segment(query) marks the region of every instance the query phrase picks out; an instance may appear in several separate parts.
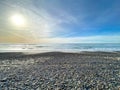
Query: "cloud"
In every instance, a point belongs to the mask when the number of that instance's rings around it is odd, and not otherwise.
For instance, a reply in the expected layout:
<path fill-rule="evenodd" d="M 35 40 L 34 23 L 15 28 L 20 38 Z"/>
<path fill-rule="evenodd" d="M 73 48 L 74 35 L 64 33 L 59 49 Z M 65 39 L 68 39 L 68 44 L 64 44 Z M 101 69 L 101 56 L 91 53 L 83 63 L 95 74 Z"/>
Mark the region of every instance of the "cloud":
<path fill-rule="evenodd" d="M 116 43 L 120 42 L 120 36 L 90 36 L 86 37 L 76 37 L 62 38 L 49 38 L 45 40 L 48 40 L 48 42 L 57 43 Z"/>
<path fill-rule="evenodd" d="M 32 1 L 33 0 L 19 1 L 14 0 L 8 1 L 10 0 L 6 0 L 3 2 L 8 10 L 8 12 L 9 16 L 13 15 L 17 13 L 23 14 L 26 18 L 27 20 L 27 24 L 25 28 L 17 28 L 10 26 L 9 25 L 6 29 L 5 27 L 5 31 L 10 33 L 11 30 L 11 33 L 15 33 L 12 35 L 18 35 L 20 38 L 20 34 L 19 33 L 24 31 L 25 34 L 24 34 L 24 38 L 30 36 L 31 33 L 31 38 L 35 39 L 33 40 L 38 40 L 42 38 L 54 37 L 62 35 L 63 32 L 65 34 L 69 32 L 69 30 L 62 25 L 65 24 L 69 24 L 77 22 L 77 19 L 71 15 L 69 14 L 65 11 L 61 10 L 57 15 L 58 16 L 54 16 L 54 14 L 48 11 L 46 8 L 40 7 L 39 8 L 35 6 L 34 5 Z M 57 11 L 59 11 L 58 9 Z M 9 18 L 8 16 L 7 18 Z M 23 37 L 22 35 L 21 37 Z M 20 32 L 17 32 L 18 31 Z M 26 34 L 26 37 L 25 35 Z"/>
<path fill-rule="evenodd" d="M 103 36 L 102 33 L 103 32 L 99 33 L 99 29 L 100 31 L 102 27 L 98 27 L 101 25 L 106 25 L 106 23 L 112 19 L 117 15 L 118 15 L 119 10 L 119 6 L 117 5 L 110 6 L 108 6 L 112 8 L 106 8 L 105 10 L 101 10 L 99 11 L 98 7 L 93 5 L 93 2 L 89 3 L 83 0 L 81 0 L 82 4 L 77 7 L 69 6 L 74 4 L 70 3 L 69 3 L 68 7 L 63 1 L 59 6 L 59 0 L 53 0 L 52 3 L 44 0 L 35 0 L 37 1 L 31 0 L 5 0 L 0 2 L 4 5 L 0 6 L 0 12 L 6 13 L 5 14 L 8 15 L 4 17 L 4 15 L 2 16 L 2 21 L 4 21 L 3 19 L 7 19 L 7 18 L 15 13 L 20 13 L 26 17 L 28 23 L 27 24 L 25 28 L 16 28 L 9 25 L 11 23 L 7 23 L 0 22 L 0 27 L 2 27 L 0 30 L 0 36 L 2 36 L 2 40 L 0 40 L 1 43 L 4 39 L 4 37 L 6 41 L 13 42 L 14 40 L 14 42 L 18 40 L 18 42 L 23 40 L 26 39 L 25 42 L 27 42 L 31 41 L 31 43 L 34 42 L 59 42 L 64 43 L 68 42 L 79 43 L 83 43 L 90 42 L 88 43 L 99 42 L 119 42 L 120 38 L 119 36 Z M 82 37 L 82 33 L 86 35 L 86 37 Z M 11 40 L 15 38 L 15 37 L 19 39 L 13 40 Z M 11 37 L 13 36 L 14 38 L 9 39 L 9 37 Z M 80 13 L 75 11 L 79 11 L 80 9 Z M 56 5 L 53 5 L 53 1 L 54 3 Z M 98 31 L 97 35 L 96 37 L 96 33 Z M 7 20 L 5 21 L 6 22 L 7 22 Z M 93 36 L 88 36 L 91 35 Z M 77 12 L 77 16 L 76 14 Z M 8 41 L 7 39 L 8 37 Z"/>

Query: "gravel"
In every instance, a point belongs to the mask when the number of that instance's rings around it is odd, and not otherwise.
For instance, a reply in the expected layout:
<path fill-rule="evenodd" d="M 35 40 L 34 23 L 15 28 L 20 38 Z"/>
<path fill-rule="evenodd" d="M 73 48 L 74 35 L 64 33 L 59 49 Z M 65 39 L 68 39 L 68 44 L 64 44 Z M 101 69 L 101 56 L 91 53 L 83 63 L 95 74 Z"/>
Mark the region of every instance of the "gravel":
<path fill-rule="evenodd" d="M 120 53 L 118 52 L 108 52 L 92 52 L 72 53 L 50 52 L 50 53 L 35 54 L 27 55 L 15 53 L 5 53 L 0 54 L 0 90 L 119 90 L 120 88 Z"/>

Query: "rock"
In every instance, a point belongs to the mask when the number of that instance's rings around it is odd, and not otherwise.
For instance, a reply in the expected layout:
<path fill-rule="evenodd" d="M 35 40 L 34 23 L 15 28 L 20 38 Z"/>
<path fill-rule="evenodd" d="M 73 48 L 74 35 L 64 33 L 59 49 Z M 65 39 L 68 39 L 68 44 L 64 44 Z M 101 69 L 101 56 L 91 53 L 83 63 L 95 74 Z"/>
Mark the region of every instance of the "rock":
<path fill-rule="evenodd" d="M 0 80 L 0 82 L 6 82 L 7 80 L 7 78 L 3 78 L 5 79 Z"/>

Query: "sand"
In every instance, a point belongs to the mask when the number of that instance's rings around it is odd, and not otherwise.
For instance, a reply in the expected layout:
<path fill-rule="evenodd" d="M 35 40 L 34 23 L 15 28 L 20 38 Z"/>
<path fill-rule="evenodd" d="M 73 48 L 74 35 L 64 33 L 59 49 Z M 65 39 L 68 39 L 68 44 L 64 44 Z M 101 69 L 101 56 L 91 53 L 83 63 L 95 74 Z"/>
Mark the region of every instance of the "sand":
<path fill-rule="evenodd" d="M 116 90 L 120 89 L 120 52 L 90 52 L 72 53 L 52 52 L 48 52 L 50 53 L 31 54 L 15 53 L 0 53 L 0 90 Z"/>

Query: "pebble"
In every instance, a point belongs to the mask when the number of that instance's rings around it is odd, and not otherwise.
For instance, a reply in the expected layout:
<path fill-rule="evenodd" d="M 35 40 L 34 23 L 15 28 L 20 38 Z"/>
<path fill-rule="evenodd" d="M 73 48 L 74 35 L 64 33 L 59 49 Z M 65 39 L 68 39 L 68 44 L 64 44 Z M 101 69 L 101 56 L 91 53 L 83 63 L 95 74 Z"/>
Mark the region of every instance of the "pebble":
<path fill-rule="evenodd" d="M 120 66 L 120 60 L 111 60 L 115 57 L 111 55 L 109 56 L 113 58 L 107 58 L 107 60 L 102 56 L 98 57 L 100 56 L 94 55 L 90 56 L 90 53 L 88 56 L 79 54 L 65 54 L 61 56 L 53 55 L 50 59 L 51 55 L 45 56 L 47 57 L 37 56 L 28 57 L 14 58 L 11 62 L 8 58 L 4 63 L 4 61 L 0 61 L 0 63 L 3 63 L 4 65 L 0 67 L 1 68 L 0 71 L 0 90 L 9 90 L 7 89 L 14 90 L 101 90 L 119 90 L 120 88 L 120 74 L 119 70 Z M 12 67 L 12 65 L 6 68 L 4 66 L 9 63 L 10 65 L 11 63 L 14 64 Z M 119 53 L 118 56 L 116 57 L 120 57 Z M 43 60 L 45 62 L 42 62 L 42 58 Z M 17 62 L 20 63 L 18 64 L 17 63 Z M 17 64 L 17 65 L 15 65 L 15 63 Z M 25 65 L 23 64 L 24 62 L 25 64 Z M 34 61 L 34 65 L 33 63 Z"/>

